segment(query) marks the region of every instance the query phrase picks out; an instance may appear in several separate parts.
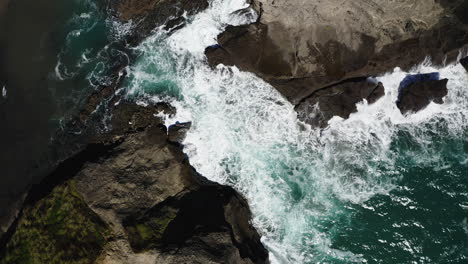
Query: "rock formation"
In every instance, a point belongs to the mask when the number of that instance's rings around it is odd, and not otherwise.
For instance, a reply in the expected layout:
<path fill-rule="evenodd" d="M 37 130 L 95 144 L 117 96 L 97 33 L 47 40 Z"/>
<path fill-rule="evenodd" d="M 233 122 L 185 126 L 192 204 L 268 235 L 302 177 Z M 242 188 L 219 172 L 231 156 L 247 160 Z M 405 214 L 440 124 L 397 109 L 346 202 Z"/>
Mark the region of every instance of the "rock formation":
<path fill-rule="evenodd" d="M 431 73 L 429 74 L 408 75 L 400 84 L 399 89 L 398 99 L 396 103 L 398 107 L 403 114 L 410 112 L 416 112 L 425 108 L 431 102 L 442 104 L 443 102 L 442 98 L 447 95 L 448 92 L 447 87 L 448 79 L 439 80 L 439 73 Z"/>
<path fill-rule="evenodd" d="M 435 63 L 449 62 L 456 59 L 459 49 L 465 47 L 468 42 L 468 3 L 462 0 L 448 1 L 432 0 L 428 1 L 406 0 L 397 2 L 380 0 L 337 1 L 339 0 L 321 1 L 293 0 L 289 1 L 260 0 L 253 5 L 261 15 L 256 23 L 249 25 L 228 27 L 225 32 L 218 36 L 219 46 L 207 47 L 206 54 L 209 62 L 213 65 L 220 63 L 237 66 L 243 70 L 253 72 L 271 84 L 294 104 L 298 104 L 318 90 L 350 79 L 381 75 L 397 66 L 405 70 L 421 62 L 429 55 Z"/>
<path fill-rule="evenodd" d="M 334 116 L 339 116 L 346 119 L 352 113 L 357 111 L 356 103 L 360 102 L 365 98 L 370 105 L 384 95 L 384 89 L 383 84 L 372 79 L 366 78 L 358 78 L 356 79 L 348 80 L 330 87 L 326 87 L 316 91 L 309 96 L 305 98 L 296 106 L 296 110 L 300 119 L 316 127 L 326 127 L 329 120 Z"/>
<path fill-rule="evenodd" d="M 461 65 L 468 71 L 468 57 L 464 57 L 466 58 L 462 58 L 460 61 Z"/>
<path fill-rule="evenodd" d="M 187 122 L 183 123 L 176 122 L 176 124 L 170 125 L 168 129 L 169 141 L 173 142 L 182 143 L 185 138 L 186 133 L 187 133 L 191 126 L 191 122 Z"/>
<path fill-rule="evenodd" d="M 34 188 L 26 200 L 26 205 L 15 225 L 10 228 L 9 237 L 2 241 L 7 244 L 0 260 L 1 264 L 26 262 L 31 259 L 45 263 L 139 263 L 268 263 L 268 254 L 260 242 L 260 236 L 250 224 L 251 214 L 245 199 L 231 188 L 211 182 L 197 173 L 190 165 L 179 144 L 173 144 L 168 139 L 167 130 L 161 119 L 152 115 L 161 112 L 172 114 L 174 109 L 164 103 L 146 108 L 128 103 L 121 103 L 115 110 L 112 122 L 113 130 L 107 134 L 98 136 L 85 150 L 61 164 L 42 184 Z"/>
<path fill-rule="evenodd" d="M 166 30 L 172 30 L 177 29 L 184 25 L 185 21 L 184 14 L 191 15 L 208 7 L 208 0 L 166 0 L 162 1 L 146 0 L 108 0 L 108 5 L 118 18 L 124 22 L 132 22 L 135 28 L 131 34 L 130 43 L 137 44 L 143 39 L 150 34 L 153 29 L 163 24 Z"/>

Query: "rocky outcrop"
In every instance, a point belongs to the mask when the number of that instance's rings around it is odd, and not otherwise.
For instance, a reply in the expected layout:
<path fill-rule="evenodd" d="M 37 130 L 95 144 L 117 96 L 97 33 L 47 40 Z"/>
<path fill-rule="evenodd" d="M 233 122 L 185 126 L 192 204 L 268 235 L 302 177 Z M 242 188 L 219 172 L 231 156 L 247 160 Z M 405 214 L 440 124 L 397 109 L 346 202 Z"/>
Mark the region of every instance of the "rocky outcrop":
<path fill-rule="evenodd" d="M 56 26 L 65 23 L 71 14 L 71 5 L 59 0 L 49 1 L 47 5 L 36 1 L 18 1 L 0 0 L 0 51 L 2 59 L 0 64 L 0 91 L 5 84 L 8 91 L 8 100 L 0 97 L 0 119 L 10 129 L 4 129 L 2 135 L 2 145 L 5 150 L 0 156 L 0 163 L 3 167 L 0 187 L 5 186 L 0 193 L 0 236 L 6 230 L 16 216 L 26 194 L 32 183 L 38 182 L 49 173 L 60 162 L 81 150 L 85 146 L 89 136 L 94 135 L 96 130 L 103 130 L 101 117 L 110 113 L 119 98 L 116 92 L 126 74 L 126 68 L 136 57 L 135 51 L 128 47 L 137 45 L 156 27 L 163 25 L 168 29 L 175 30 L 183 21 L 182 15 L 186 10 L 189 15 L 208 6 L 207 0 L 187 1 L 175 1 L 171 0 L 159 1 L 108 0 L 96 1 L 100 6 L 104 17 L 110 9 L 110 13 L 123 22 L 132 21 L 133 29 L 118 40 L 109 44 L 109 57 L 105 64 L 110 68 L 106 74 L 107 78 L 100 83 L 92 83 L 99 88 L 91 92 L 88 97 L 79 103 L 70 115 L 65 118 L 64 126 L 56 131 L 52 129 L 49 118 L 58 119 L 62 113 L 55 113 L 54 104 L 49 90 L 48 77 L 57 62 L 57 54 L 60 50 L 61 39 L 57 39 Z M 36 111 L 32 112 L 23 105 L 35 106 Z M 57 53 L 51 53 L 51 47 L 58 48 Z M 75 80 L 70 85 L 78 85 L 79 81 Z M 25 65 L 34 70 L 24 70 Z M 34 136 L 30 136 L 31 130 L 35 131 Z M 37 59 L 31 63 L 31 56 Z M 16 32 L 27 32 L 20 35 Z M 44 13 L 48 19 L 44 21 Z M 54 37 L 49 41 L 49 35 Z"/>
<path fill-rule="evenodd" d="M 210 64 L 222 63 L 226 65 L 235 65 L 244 70 L 253 72 L 271 84 L 295 105 L 318 90 L 341 81 L 362 76 L 375 76 L 391 70 L 396 66 L 407 69 L 424 60 L 429 55 L 435 63 L 443 63 L 446 56 L 448 61 L 456 60 L 459 49 L 466 46 L 468 42 L 468 29 L 466 15 L 468 6 L 464 0 L 444 1 L 429 1 L 407 0 L 397 2 L 382 0 L 341 1 L 337 0 L 322 1 L 293 0 L 289 1 L 259 0 L 261 16 L 257 22 L 250 25 L 227 28 L 225 32 L 218 36 L 219 47 L 215 46 L 205 50 Z"/>
<path fill-rule="evenodd" d="M 464 57 L 466 58 L 462 58 L 460 61 L 461 65 L 468 71 L 468 57 Z"/>
<path fill-rule="evenodd" d="M 176 124 L 170 125 L 168 129 L 169 141 L 173 142 L 182 143 L 186 136 L 186 134 L 190 128 L 191 126 L 191 122 L 187 122 L 183 123 L 176 122 Z"/>
<path fill-rule="evenodd" d="M 163 112 L 167 115 L 174 114 L 174 108 L 162 103 L 148 107 L 143 107 L 121 101 L 114 111 L 111 123 L 113 128 L 109 133 L 96 137 L 84 151 L 61 164 L 53 174 L 31 192 L 16 224 L 10 229 L 9 237 L 4 239 L 6 246 L 1 258 L 0 263 L 18 263 L 20 257 L 31 257 L 49 263 L 66 259 L 72 263 L 268 263 L 267 252 L 260 242 L 260 236 L 250 224 L 251 214 L 245 199 L 231 188 L 211 182 L 197 173 L 190 165 L 179 143 L 170 143 L 167 129 L 157 113 Z"/>
<path fill-rule="evenodd" d="M 199 185 L 194 185 L 195 190 L 185 191 L 157 205 L 143 215 L 132 215 L 124 220 L 124 227 L 129 237 L 130 244 L 133 250 L 140 252 L 146 250 L 157 249 L 162 252 L 156 257 L 156 263 L 265 263 L 267 254 L 260 243 L 258 236 L 249 224 L 249 216 L 248 207 L 244 199 L 232 189 L 206 182 Z"/>
<path fill-rule="evenodd" d="M 365 77 L 348 80 L 316 91 L 309 96 L 303 99 L 295 108 L 298 113 L 298 117 L 302 120 L 314 126 L 323 128 L 327 126 L 328 121 L 335 116 L 339 116 L 346 119 L 352 113 L 356 112 L 357 110 L 356 104 L 364 99 L 370 104 L 372 104 L 385 94 L 383 83 L 378 82 L 374 79 Z"/>
<path fill-rule="evenodd" d="M 131 21 L 135 27 L 131 35 L 131 44 L 137 44 L 144 38 L 154 29 L 159 26 L 164 25 L 166 30 L 173 30 L 179 28 L 185 24 L 185 17 L 182 15 L 191 15 L 208 7 L 208 0 L 163 0 L 159 1 L 149 0 L 109 0 L 108 5 L 118 18 L 122 21 L 127 22 Z"/>
<path fill-rule="evenodd" d="M 439 104 L 443 103 L 443 99 L 448 93 L 447 87 L 448 79 L 439 80 L 439 73 L 431 73 L 429 74 L 409 75 L 400 83 L 399 90 L 398 99 L 396 103 L 398 107 L 403 114 L 410 112 L 416 112 L 421 110 L 428 106 L 432 102 Z"/>

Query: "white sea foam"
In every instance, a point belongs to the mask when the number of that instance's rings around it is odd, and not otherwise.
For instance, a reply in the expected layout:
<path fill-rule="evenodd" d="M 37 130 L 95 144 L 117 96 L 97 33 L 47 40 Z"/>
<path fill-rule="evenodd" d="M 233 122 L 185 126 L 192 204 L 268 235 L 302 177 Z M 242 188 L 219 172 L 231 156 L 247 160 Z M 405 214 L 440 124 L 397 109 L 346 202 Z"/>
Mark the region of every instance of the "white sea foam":
<path fill-rule="evenodd" d="M 57 63 L 54 69 L 55 76 L 54 77 L 58 80 L 62 81 L 66 79 L 63 75 L 62 77 L 61 69 L 62 65 L 60 57 L 60 55 L 57 56 L 58 60 L 57 58 Z"/>
<path fill-rule="evenodd" d="M 247 24 L 253 22 L 257 19 L 257 15 L 253 10 L 249 8 L 247 13 L 240 15 L 236 15 L 235 11 L 248 8 L 250 6 L 243 0 L 227 0 L 223 1 L 215 0 L 210 4 L 210 8 L 200 14 L 196 15 L 188 27 L 184 27 L 178 31 L 168 39 L 168 43 L 175 52 L 184 53 L 189 51 L 192 55 L 203 56 L 205 48 L 209 46 L 217 43 L 216 39 L 218 34 L 221 33 L 228 24 L 233 25 Z"/>
<path fill-rule="evenodd" d="M 131 81 L 127 87 L 129 94 L 141 93 L 148 100 L 149 95 L 141 92 L 166 80 L 174 81 L 180 90 L 180 97 L 169 99 L 178 111 L 177 117 L 168 117 L 166 122 L 185 121 L 194 122 L 184 142 L 191 163 L 201 174 L 212 180 L 233 186 L 246 196 L 254 214 L 253 223 L 263 236 L 262 240 L 268 249 L 272 263 L 301 263 L 320 262 L 325 256 L 360 263 L 360 256 L 332 248 L 329 234 L 320 227 L 341 210 L 346 203 L 360 204 L 377 194 L 387 194 L 399 179 L 401 173 L 395 166 L 395 154 L 392 148 L 392 142 L 397 133 L 404 131 L 412 135 L 418 144 L 427 147 L 430 142 L 427 132 L 443 121 L 452 135 L 459 137 L 466 131 L 467 121 L 468 76 L 460 65 L 450 65 L 440 70 L 424 64 L 414 69 L 413 73 L 439 71 L 442 78 L 449 78 L 449 92 L 442 105 L 432 103 L 422 111 L 404 117 L 395 105 L 399 82 L 408 74 L 398 69 L 377 79 L 385 85 L 385 96 L 371 106 L 364 102 L 358 104 L 358 111 L 345 120 L 338 118 L 331 119 L 329 128 L 321 132 L 299 121 L 292 105 L 273 88 L 253 74 L 240 71 L 235 67 L 219 66 L 213 70 L 206 64 L 203 52 L 206 47 L 215 43 L 216 36 L 230 23 L 239 24 L 252 22 L 256 16 L 234 16 L 234 11 L 246 7 L 245 2 L 240 0 L 224 1 L 213 0 L 209 9 L 195 16 L 187 26 L 166 38 L 163 32 L 158 32 L 139 47 L 146 53 L 130 70 Z M 437 161 L 437 153 L 431 153 L 430 146 L 425 154 L 412 157 L 418 163 L 429 163 Z M 161 100 L 161 96 L 153 96 L 152 100 Z"/>
<path fill-rule="evenodd" d="M 84 18 L 85 19 L 91 18 L 91 13 L 81 13 L 80 16 L 80 18 Z"/>

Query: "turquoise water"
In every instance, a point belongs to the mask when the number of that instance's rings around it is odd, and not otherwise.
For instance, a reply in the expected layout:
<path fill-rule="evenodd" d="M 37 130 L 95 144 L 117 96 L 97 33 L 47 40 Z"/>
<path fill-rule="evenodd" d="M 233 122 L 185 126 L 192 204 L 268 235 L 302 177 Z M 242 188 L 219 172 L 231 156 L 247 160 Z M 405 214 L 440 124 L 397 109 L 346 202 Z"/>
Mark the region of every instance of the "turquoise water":
<path fill-rule="evenodd" d="M 57 106 L 57 119 L 63 122 L 73 115 L 85 101 L 88 95 L 102 86 L 111 84 L 111 72 L 112 68 L 128 61 L 128 50 L 125 46 L 124 38 L 129 26 L 120 24 L 112 19 L 103 8 L 94 1 L 69 1 L 69 7 L 73 12 L 68 19 L 58 30 L 56 37 L 62 41 L 54 69 L 49 75 L 49 89 L 56 98 Z"/>
<path fill-rule="evenodd" d="M 167 117 L 168 125 L 177 121 L 192 121 L 193 125 L 184 143 L 192 165 L 203 175 L 212 180 L 231 185 L 246 196 L 254 214 L 253 223 L 262 235 L 262 241 L 269 251 L 272 263 L 463 263 L 468 261 L 468 159 L 467 155 L 468 147 L 468 75 L 460 65 L 449 65 L 438 70 L 427 63 L 419 66 L 411 72 L 440 71 L 442 78 L 449 78 L 449 94 L 442 105 L 432 104 L 417 114 L 403 116 L 395 106 L 398 84 L 408 74 L 398 69 L 379 78 L 386 87 L 386 95 L 374 105 L 358 104 L 358 111 L 347 120 L 333 118 L 328 129 L 320 131 L 300 122 L 297 118 L 292 105 L 270 86 L 252 74 L 239 71 L 234 67 L 217 66 L 214 70 L 207 65 L 203 53 L 204 48 L 215 43 L 215 36 L 228 24 L 247 23 L 256 17 L 238 17 L 231 15 L 232 11 L 244 7 L 242 1 L 215 1 L 208 10 L 192 18 L 187 27 L 169 36 L 159 30 L 137 48 L 142 54 L 130 69 L 129 80 L 124 84 L 128 97 L 143 103 L 165 100 L 177 106 L 178 114 L 175 118 Z"/>
<path fill-rule="evenodd" d="M 395 166 L 401 178 L 394 189 L 387 195 L 377 195 L 362 204 L 345 204 L 346 208 L 336 224 L 330 230 L 333 234 L 332 247 L 352 252 L 360 255 L 371 263 L 465 263 L 468 259 L 468 200 L 467 191 L 468 181 L 466 155 L 468 150 L 467 133 L 463 133 L 460 137 L 454 137 L 441 127 L 431 127 L 426 138 L 432 144 L 423 146 L 415 142 L 415 136 L 410 134 L 403 130 L 398 132 L 392 143 L 392 150 L 397 158 Z M 429 155 L 438 155 L 430 162 L 421 162 L 420 159 L 426 159 Z M 442 120 L 438 126 L 445 126 Z"/>

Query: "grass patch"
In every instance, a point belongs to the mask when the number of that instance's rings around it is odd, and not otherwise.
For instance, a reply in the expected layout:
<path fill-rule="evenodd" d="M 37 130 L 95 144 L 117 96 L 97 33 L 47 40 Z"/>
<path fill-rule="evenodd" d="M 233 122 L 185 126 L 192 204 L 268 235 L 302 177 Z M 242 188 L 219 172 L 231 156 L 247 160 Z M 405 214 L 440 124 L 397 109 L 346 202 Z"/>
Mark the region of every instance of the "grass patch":
<path fill-rule="evenodd" d="M 178 211 L 172 207 L 166 206 L 150 213 L 141 218 L 131 221 L 130 221 L 125 224 L 125 228 L 127 232 L 131 246 L 137 251 L 154 248 L 161 244 L 162 239 L 165 232 L 170 223 L 176 218 Z"/>
<path fill-rule="evenodd" d="M 51 193 L 33 205 L 25 208 L 14 233 L 6 248 L 5 254 L 1 260 L 0 264 L 14 264 L 59 263 L 82 264 L 93 263 L 100 254 L 111 233 L 105 223 L 90 209 L 76 190 L 73 180 L 56 187 Z"/>

